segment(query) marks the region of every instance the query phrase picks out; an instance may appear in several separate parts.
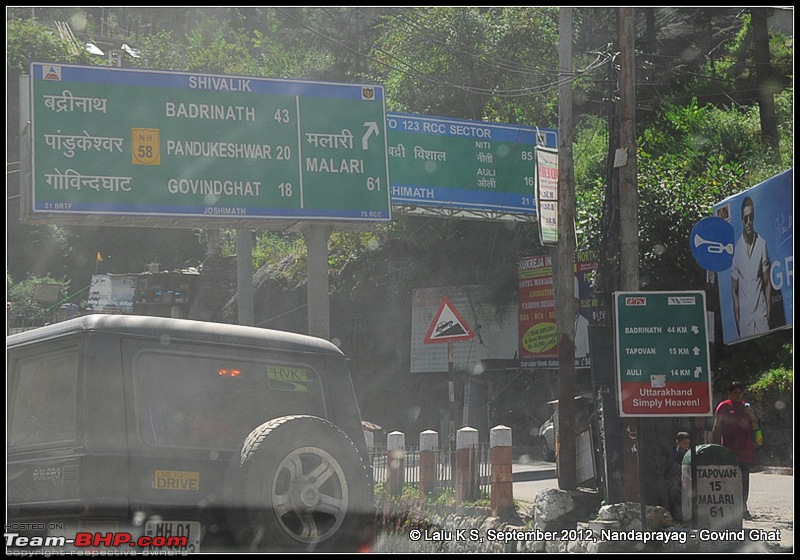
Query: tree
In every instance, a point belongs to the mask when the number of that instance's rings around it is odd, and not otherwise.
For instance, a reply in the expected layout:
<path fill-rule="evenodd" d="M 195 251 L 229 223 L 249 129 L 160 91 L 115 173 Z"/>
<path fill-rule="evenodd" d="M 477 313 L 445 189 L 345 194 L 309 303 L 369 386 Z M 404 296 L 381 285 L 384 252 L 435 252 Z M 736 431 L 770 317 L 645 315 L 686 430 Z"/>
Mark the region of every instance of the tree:
<path fill-rule="evenodd" d="M 374 68 L 380 82 L 385 83 L 391 110 L 479 120 L 484 119 L 503 122 L 551 127 L 555 126 L 555 97 L 557 74 L 554 69 L 557 58 L 557 8 L 473 8 L 427 7 L 400 11 L 390 10 L 381 19 L 382 36 L 372 50 L 372 56 L 381 65 Z"/>
<path fill-rule="evenodd" d="M 270 7 L 162 8 L 140 7 L 86 8 L 35 8 L 36 24 L 30 22 L 31 8 L 11 8 L 7 13 L 7 70 L 9 123 L 17 118 L 18 77 L 31 59 L 106 64 L 106 59 L 91 61 L 86 54 L 72 55 L 49 21 L 83 21 L 79 38 L 88 40 L 96 36 L 135 42 L 143 57 L 125 62 L 155 69 L 246 74 L 269 77 L 384 83 L 389 110 L 555 128 L 557 120 L 557 8 L 508 7 L 298 8 Z M 751 15 L 736 8 L 647 8 L 639 13 L 639 131 L 642 144 L 640 179 L 643 191 L 641 208 L 643 277 L 648 275 L 653 286 L 697 285 L 703 281 L 679 235 L 687 226 L 708 213 L 713 197 L 764 179 L 782 169 L 764 157 L 767 152 L 757 140 L 756 95 L 746 87 L 754 82 Z M 153 259 L 173 267 L 203 256 L 203 236 L 189 230 L 172 230 L 164 244 L 165 233 L 147 229 L 62 227 L 19 224 L 18 184 L 13 167 L 8 177 L 8 270 L 13 278 L 24 278 L 26 273 L 70 277 L 76 286 L 88 281 L 98 250 L 112 257 L 103 263 L 106 271 L 137 271 Z M 578 129 L 574 146 L 580 240 L 585 247 L 597 247 L 605 224 L 598 219 L 605 197 L 609 127 L 605 122 L 614 101 L 613 44 L 616 33 L 615 9 L 584 8 L 576 10 L 576 72 L 574 80 Z M 336 270 L 346 270 L 349 262 L 376 257 L 366 247 L 377 240 L 423 251 L 422 262 L 451 263 L 450 256 L 434 256 L 438 246 L 455 254 L 454 245 L 476 239 L 454 234 L 464 226 L 437 219 L 401 219 L 374 237 L 343 235 L 332 239 Z M 769 39 L 774 82 L 785 88 L 793 69 L 791 41 L 776 32 Z M 774 96 L 782 157 L 791 158 L 793 99 L 790 88 Z M 262 263 L 296 249 L 292 236 L 261 235 Z M 17 126 L 8 126 L 9 161 L 18 162 Z M 410 277 L 424 274 L 408 263 L 391 264 Z M 542 250 L 536 242 L 519 246 L 520 251 Z"/>
<path fill-rule="evenodd" d="M 754 8 L 751 12 L 753 32 L 753 48 L 756 67 L 756 76 L 758 91 L 758 99 L 760 110 L 760 119 L 762 134 L 768 146 L 772 149 L 775 162 L 780 164 L 781 160 L 779 145 L 778 123 L 776 118 L 773 94 L 776 86 L 773 82 L 773 72 L 770 59 L 769 42 L 767 27 L 768 8 Z"/>

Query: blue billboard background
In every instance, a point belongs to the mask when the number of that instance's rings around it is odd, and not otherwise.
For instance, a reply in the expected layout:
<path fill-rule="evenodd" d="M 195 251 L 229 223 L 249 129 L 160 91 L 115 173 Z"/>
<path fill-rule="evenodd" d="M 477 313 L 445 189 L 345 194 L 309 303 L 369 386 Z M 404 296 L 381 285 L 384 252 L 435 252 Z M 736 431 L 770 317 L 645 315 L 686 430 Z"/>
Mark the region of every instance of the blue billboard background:
<path fill-rule="evenodd" d="M 714 206 L 714 215 L 728 221 L 734 229 L 734 243 L 742 237 L 741 203 L 747 195 L 754 201 L 754 230 L 766 241 L 771 267 L 772 299 L 771 303 L 769 332 L 793 326 L 793 169 L 789 169 L 743 192 L 725 199 Z M 739 336 L 734 318 L 731 283 L 731 268 L 718 273 L 720 305 L 724 344 L 733 344 L 749 338 L 755 338 L 765 333 L 744 337 Z"/>

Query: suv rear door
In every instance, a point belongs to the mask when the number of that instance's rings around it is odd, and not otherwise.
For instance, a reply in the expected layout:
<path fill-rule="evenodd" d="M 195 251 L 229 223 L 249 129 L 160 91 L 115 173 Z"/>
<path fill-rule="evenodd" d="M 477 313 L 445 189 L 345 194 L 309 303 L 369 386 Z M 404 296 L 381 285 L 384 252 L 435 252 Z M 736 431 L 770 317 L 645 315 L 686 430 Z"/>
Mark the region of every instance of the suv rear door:
<path fill-rule="evenodd" d="M 224 501 L 225 478 L 231 459 L 254 428 L 273 418 L 290 414 L 309 414 L 325 418 L 327 414 L 318 367 L 322 367 L 322 360 L 313 354 L 302 355 L 262 349 L 175 341 L 165 344 L 159 341 L 129 338 L 123 341 L 131 461 L 130 482 L 132 507 L 147 514 L 188 516 L 198 519 Z"/>

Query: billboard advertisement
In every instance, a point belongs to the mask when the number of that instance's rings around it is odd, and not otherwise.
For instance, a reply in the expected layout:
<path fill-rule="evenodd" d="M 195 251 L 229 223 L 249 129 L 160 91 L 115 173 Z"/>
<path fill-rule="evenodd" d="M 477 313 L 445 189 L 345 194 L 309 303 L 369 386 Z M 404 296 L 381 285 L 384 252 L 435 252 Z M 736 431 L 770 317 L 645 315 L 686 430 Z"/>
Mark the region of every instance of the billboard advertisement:
<path fill-rule="evenodd" d="M 730 223 L 734 231 L 734 253 L 731 267 L 718 273 L 720 308 L 724 343 L 731 344 L 754 338 L 779 329 L 790 328 L 793 323 L 793 169 L 789 169 L 743 192 L 725 199 L 714 206 L 714 215 Z"/>
<path fill-rule="evenodd" d="M 553 283 L 553 269 L 550 255 L 544 255 L 524 258 L 518 261 L 519 346 L 520 368 L 558 368 L 558 355 L 556 323 L 555 293 Z M 591 278 L 597 267 L 595 252 L 582 251 L 577 254 L 573 284 L 575 308 L 577 312 L 575 319 L 575 342 L 576 348 L 575 367 L 580 368 L 587 368 L 591 366 L 589 351 L 588 326 L 597 322 L 599 318 L 599 303 L 591 284 Z"/>
<path fill-rule="evenodd" d="M 539 223 L 540 241 L 542 245 L 556 246 L 558 241 L 558 183 L 559 171 L 558 150 L 546 148 L 539 146 L 536 150 L 536 201 Z"/>

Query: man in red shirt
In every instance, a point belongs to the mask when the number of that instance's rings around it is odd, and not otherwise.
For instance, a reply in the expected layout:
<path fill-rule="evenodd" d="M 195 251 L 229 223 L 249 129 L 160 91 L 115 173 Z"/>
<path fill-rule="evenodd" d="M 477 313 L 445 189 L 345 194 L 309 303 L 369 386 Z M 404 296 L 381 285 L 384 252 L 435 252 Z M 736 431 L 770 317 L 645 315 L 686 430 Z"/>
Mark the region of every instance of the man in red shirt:
<path fill-rule="evenodd" d="M 756 447 L 754 433 L 758 426 L 756 417 L 750 406 L 744 402 L 744 385 L 740 382 L 732 382 L 729 387 L 729 399 L 722 401 L 718 406 L 716 410 L 712 436 L 714 442 L 731 450 L 737 458 L 741 469 L 742 481 L 742 495 L 745 519 L 751 519 L 747 506 L 749 491 L 749 474 L 755 462 Z"/>

